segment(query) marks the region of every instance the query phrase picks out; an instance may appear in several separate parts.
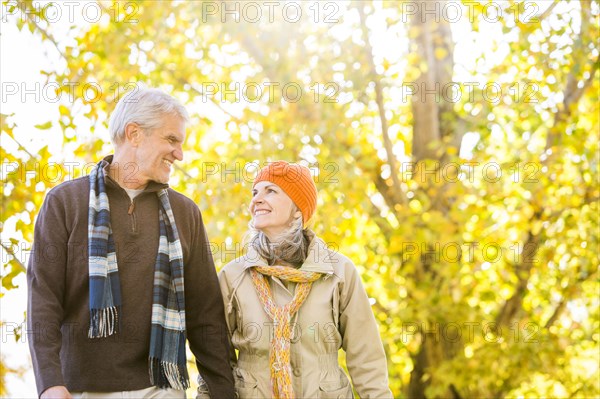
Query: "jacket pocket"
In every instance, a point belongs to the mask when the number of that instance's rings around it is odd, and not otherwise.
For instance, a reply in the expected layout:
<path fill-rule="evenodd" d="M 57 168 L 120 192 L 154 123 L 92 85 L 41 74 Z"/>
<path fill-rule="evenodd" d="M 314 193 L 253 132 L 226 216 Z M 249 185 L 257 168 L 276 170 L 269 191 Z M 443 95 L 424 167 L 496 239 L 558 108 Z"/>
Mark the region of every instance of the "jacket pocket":
<path fill-rule="evenodd" d="M 336 381 L 321 381 L 319 384 L 319 399 L 350 399 L 354 398 L 352 388 L 349 381 L 344 372 L 340 370 L 340 378 Z"/>
<path fill-rule="evenodd" d="M 258 383 L 255 377 L 254 377 L 247 371 L 236 366 L 233 371 L 235 385 L 235 389 L 236 397 L 240 399 L 258 399 Z"/>
<path fill-rule="evenodd" d="M 334 287 L 334 289 L 332 299 L 332 315 L 336 328 L 339 330 L 340 327 L 339 322 L 340 311 L 339 306 L 340 297 L 339 290 L 339 286 Z"/>

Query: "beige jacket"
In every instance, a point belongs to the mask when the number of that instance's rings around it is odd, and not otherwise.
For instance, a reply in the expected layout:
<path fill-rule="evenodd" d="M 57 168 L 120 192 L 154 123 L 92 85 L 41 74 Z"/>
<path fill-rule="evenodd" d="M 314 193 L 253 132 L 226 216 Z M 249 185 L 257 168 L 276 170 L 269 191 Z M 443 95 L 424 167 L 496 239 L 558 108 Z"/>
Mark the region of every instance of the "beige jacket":
<path fill-rule="evenodd" d="M 300 270 L 324 273 L 323 277 L 313 283 L 309 296 L 292 320 L 291 363 L 294 390 L 296 398 L 353 398 L 352 388 L 348 378 L 338 364 L 338 352 L 341 347 L 346 351 L 347 365 L 354 387 L 360 398 L 391 398 L 392 394 L 389 388 L 386 358 L 375 319 L 366 293 L 356 268 L 348 258 L 327 248 L 323 241 L 315 237 L 310 244 L 308 257 Z M 232 354 L 236 392 L 240 399 L 271 398 L 269 355 L 270 341 L 273 331 L 273 324 L 265 312 L 255 291 L 249 271 L 250 266 L 267 264 L 252 248 L 246 255 L 227 264 L 218 276 L 225 303 L 225 312 L 232 346 L 239 351 L 238 359 Z M 292 300 L 295 284 L 289 282 L 289 288 L 277 277 L 269 277 L 275 302 L 281 306 Z"/>

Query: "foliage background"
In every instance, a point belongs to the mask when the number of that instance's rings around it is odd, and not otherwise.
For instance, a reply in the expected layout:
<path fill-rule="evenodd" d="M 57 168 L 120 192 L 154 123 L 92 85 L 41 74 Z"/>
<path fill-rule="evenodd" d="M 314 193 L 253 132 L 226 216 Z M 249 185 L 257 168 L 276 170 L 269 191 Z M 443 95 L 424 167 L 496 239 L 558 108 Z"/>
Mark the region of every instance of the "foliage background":
<path fill-rule="evenodd" d="M 240 254 L 242 237 L 247 227 L 250 183 L 258 165 L 280 159 L 306 163 L 314 172 L 320 193 L 316 233 L 355 261 L 372 300 L 387 354 L 391 387 L 396 397 L 458 398 L 541 397 L 599 397 L 599 213 L 598 0 L 419 2 L 397 1 L 335 1 L 275 2 L 270 21 L 266 2 L 254 2 L 263 15 L 257 21 L 247 2 L 229 2 L 227 6 L 241 10 L 238 18 L 223 11 L 224 3 L 209 1 L 160 1 L 100 2 L 83 14 L 87 2 L 74 2 L 72 20 L 62 3 L 3 1 L 2 25 L 13 24 L 43 43 L 53 67 L 41 71 L 44 80 L 35 90 L 49 110 L 46 122 L 25 130 L 16 123 L 20 111 L 2 113 L 2 294 L 25 290 L 23 277 L 35 219 L 46 192 L 57 183 L 85 174 L 86 166 L 110 152 L 106 119 L 120 96 L 141 82 L 166 89 L 186 104 L 192 116 L 184 162 L 179 163 L 171 185 L 195 200 L 203 212 L 218 267 Z M 3 79 L 3 107 L 23 101 L 23 83 L 36 87 L 32 82 L 8 82 Z M 4 382 L 8 377 L 25 373 L 23 369 L 2 360 L 0 395 L 21 396 Z M 12 338 L 15 324 L 3 318 L 3 343 Z M 27 346 L 16 328 L 19 356 L 28 357 Z M 302 15 L 296 22 L 296 7 L 282 11 L 289 2 L 301 7 Z"/>

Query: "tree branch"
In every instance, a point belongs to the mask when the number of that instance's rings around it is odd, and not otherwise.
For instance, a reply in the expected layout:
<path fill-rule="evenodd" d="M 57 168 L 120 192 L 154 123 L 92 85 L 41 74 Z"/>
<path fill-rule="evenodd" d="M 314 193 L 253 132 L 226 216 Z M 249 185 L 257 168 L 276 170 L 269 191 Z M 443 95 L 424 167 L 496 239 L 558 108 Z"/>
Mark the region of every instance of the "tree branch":
<path fill-rule="evenodd" d="M 593 277 L 598 273 L 598 269 L 595 269 L 595 271 L 582 278 L 579 278 L 574 282 L 568 286 L 565 290 L 559 303 L 551 316 L 547 321 L 544 326 L 545 330 L 549 328 L 553 325 L 563 312 L 568 302 L 573 299 L 574 294 L 577 292 L 582 283 L 589 279 Z"/>
<path fill-rule="evenodd" d="M 18 259 L 12 251 L 12 249 L 7 247 L 4 243 L 0 243 L 2 247 L 15 261 L 17 265 L 18 265 L 22 272 L 26 272 L 26 268 L 24 264 Z"/>
<path fill-rule="evenodd" d="M 590 75 L 581 88 L 578 88 L 578 79 L 575 75 L 575 68 L 571 69 L 566 79 L 567 83 L 563 95 L 563 102 L 562 106 L 555 115 L 553 125 L 548 134 L 546 140 L 546 150 L 550 149 L 560 144 L 560 139 L 563 132 L 562 124 L 567 122 L 571 115 L 573 107 L 580 99 L 587 88 L 593 83 L 596 72 L 600 65 L 600 55 L 596 57 L 591 70 Z M 574 66 L 580 61 L 575 58 L 577 54 L 587 54 L 583 40 L 585 35 L 588 30 L 589 23 L 587 14 L 590 12 L 588 3 L 580 1 L 581 9 L 580 15 L 581 17 L 581 23 L 580 32 L 572 47 L 573 61 Z M 547 158 L 554 158 L 556 151 Z"/>
<path fill-rule="evenodd" d="M 178 164 L 173 164 L 174 168 L 184 174 L 185 177 L 191 180 L 197 179 L 192 176 L 184 169 Z"/>
<path fill-rule="evenodd" d="M 374 204 L 372 200 L 370 200 L 369 215 L 377 225 L 384 236 L 387 242 L 389 243 L 393 234 L 393 229 L 389 222 L 384 218 L 380 215 L 378 207 Z"/>
<path fill-rule="evenodd" d="M 398 222 L 401 221 L 400 215 L 395 206 L 401 203 L 399 199 L 394 197 L 395 193 L 382 177 L 378 170 L 378 167 L 370 169 L 366 169 L 364 166 L 363 157 L 361 154 L 357 154 L 350 151 L 350 145 L 343 141 L 337 142 L 342 145 L 347 151 L 347 152 L 352 158 L 361 170 L 369 175 L 377 190 L 382 196 L 386 204 Z"/>
<path fill-rule="evenodd" d="M 383 197 L 387 205 L 400 223 L 400 216 L 398 210 L 396 209 L 396 205 L 401 203 L 399 199 L 395 196 L 396 194 L 394 190 L 390 187 L 377 171 L 372 172 L 372 180 L 376 188 Z"/>
<path fill-rule="evenodd" d="M 577 396 L 582 389 L 583 389 L 585 385 L 583 384 L 581 384 L 580 386 L 569 395 L 569 399 L 572 398 L 577 398 Z"/>
<path fill-rule="evenodd" d="M 212 103 L 219 108 L 222 112 L 228 116 L 237 123 L 240 124 L 245 124 L 245 122 L 236 116 L 234 115 L 224 108 L 222 106 L 213 96 L 209 96 L 204 93 L 192 85 L 190 85 L 191 89 L 199 95 L 209 98 Z M 186 83 L 188 82 L 186 82 L 180 81 L 181 84 Z"/>
<path fill-rule="evenodd" d="M 18 2 L 18 7 L 22 14 L 24 14 L 28 21 L 33 25 L 42 33 L 42 36 L 49 40 L 55 47 L 59 53 L 63 58 L 63 59 L 68 60 L 67 56 L 64 53 L 60 48 L 55 38 L 44 28 L 40 26 L 32 15 L 28 12 L 25 2 Z"/>
<path fill-rule="evenodd" d="M 553 212 L 546 217 L 543 219 L 548 221 L 560 215 L 566 211 L 570 210 L 575 208 L 567 208 L 565 209 L 561 209 Z M 580 209 L 583 205 L 587 205 L 591 203 L 596 202 L 600 200 L 600 197 L 596 196 L 596 197 L 587 198 L 581 203 L 577 205 L 576 209 Z"/>
<path fill-rule="evenodd" d="M 538 252 L 539 240 L 539 234 L 534 234 L 529 230 L 527 239 L 524 245 L 522 253 L 523 259 L 515 265 L 516 274 L 518 279 L 517 287 L 515 293 L 505 302 L 496 319 L 496 323 L 500 326 L 507 326 L 514 318 L 521 309 L 523 298 L 527 290 L 527 283 L 529 279 L 531 270 L 535 261 L 535 256 Z M 539 220 L 541 215 L 539 211 L 534 214 L 533 220 Z"/>
<path fill-rule="evenodd" d="M 17 139 L 10 135 L 8 135 L 19 147 L 19 149 L 24 151 L 24 152 L 28 154 L 31 159 L 36 159 L 37 157 L 30 153 Z"/>
<path fill-rule="evenodd" d="M 375 86 L 375 92 L 376 96 L 375 100 L 378 108 L 379 117 L 381 125 L 383 141 L 388 163 L 391 171 L 391 176 L 393 184 L 392 190 L 394 199 L 404 206 L 408 202 L 401 189 L 401 185 L 398 176 L 399 170 L 396 158 L 393 152 L 393 145 L 389 135 L 388 123 L 385 115 L 385 111 L 383 93 L 381 81 L 376 71 L 375 63 L 373 59 L 374 55 L 372 47 L 369 40 L 368 30 L 366 26 L 366 18 L 363 7 L 359 4 L 357 7 L 360 18 L 362 32 L 365 42 L 365 49 L 370 68 L 370 74 Z"/>
<path fill-rule="evenodd" d="M 545 330 L 551 327 L 562 313 L 563 312 L 567 302 L 568 301 L 566 296 L 563 296 L 563 297 L 556 308 L 551 316 L 547 321 L 544 326 Z"/>
<path fill-rule="evenodd" d="M 542 13 L 535 17 L 540 21 L 540 22 L 550 15 L 552 11 L 556 6 L 559 2 L 558 0 L 554 0 L 552 4 Z"/>

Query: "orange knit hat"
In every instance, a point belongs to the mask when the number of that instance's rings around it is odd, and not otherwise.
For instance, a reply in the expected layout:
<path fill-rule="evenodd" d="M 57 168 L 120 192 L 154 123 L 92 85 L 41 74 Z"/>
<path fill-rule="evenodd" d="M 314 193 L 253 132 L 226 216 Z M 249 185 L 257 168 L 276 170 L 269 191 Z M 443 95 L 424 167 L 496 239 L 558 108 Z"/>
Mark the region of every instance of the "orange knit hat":
<path fill-rule="evenodd" d="M 258 183 L 262 181 L 269 181 L 278 185 L 292 200 L 302 213 L 304 227 L 315 212 L 317 203 L 317 189 L 311 175 L 310 171 L 307 167 L 296 164 L 291 164 L 285 161 L 276 161 L 262 168 L 258 173 L 253 183 L 253 187 Z"/>

